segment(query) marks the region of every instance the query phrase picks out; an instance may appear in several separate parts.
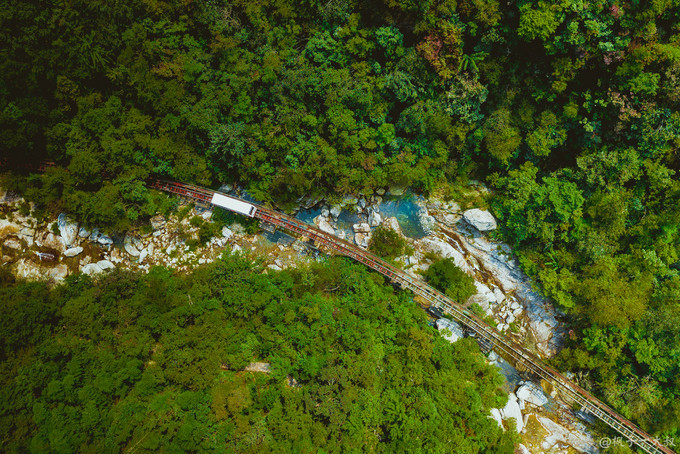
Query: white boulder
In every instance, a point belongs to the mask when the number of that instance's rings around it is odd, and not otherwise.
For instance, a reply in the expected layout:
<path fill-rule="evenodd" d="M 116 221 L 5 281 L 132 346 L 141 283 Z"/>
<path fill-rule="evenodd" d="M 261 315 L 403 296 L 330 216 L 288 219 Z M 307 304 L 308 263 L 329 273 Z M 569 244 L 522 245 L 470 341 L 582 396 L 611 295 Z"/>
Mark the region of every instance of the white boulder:
<path fill-rule="evenodd" d="M 113 244 L 113 240 L 108 236 L 106 235 L 100 234 L 97 239 L 97 242 L 102 245 L 109 245 Z"/>
<path fill-rule="evenodd" d="M 62 253 L 66 257 L 73 257 L 78 255 L 83 252 L 83 248 L 79 246 L 78 247 L 74 247 L 67 250 Z"/>
<path fill-rule="evenodd" d="M 314 220 L 314 222 L 320 230 L 321 230 L 332 235 L 336 234 L 335 233 L 335 230 L 331 224 L 328 218 L 329 217 L 321 216 L 317 216 Z"/>
<path fill-rule="evenodd" d="M 102 260 L 97 262 L 97 266 L 98 266 L 103 270 L 107 270 L 115 268 L 115 266 L 111 261 L 107 260 Z"/>
<path fill-rule="evenodd" d="M 64 213 L 60 213 L 57 219 L 57 226 L 59 230 L 61 238 L 64 244 L 64 246 L 69 247 L 72 245 L 77 238 L 79 230 L 77 224 L 70 218 Z"/>
<path fill-rule="evenodd" d="M 369 214 L 368 218 L 368 222 L 370 226 L 374 227 L 380 225 L 382 221 L 382 217 L 379 213 L 375 211 L 371 211 Z"/>
<path fill-rule="evenodd" d="M 371 229 L 370 230 L 370 225 L 367 223 L 359 223 L 357 224 L 353 224 L 353 230 L 357 233 L 369 233 Z"/>
<path fill-rule="evenodd" d="M 11 249 L 21 249 L 21 243 L 15 238 L 9 238 L 11 239 L 6 239 L 3 244 L 6 248 L 7 247 Z"/>
<path fill-rule="evenodd" d="M 141 246 L 141 242 L 139 239 L 126 235 L 124 239 L 124 248 L 128 254 L 135 257 L 139 257 L 140 253 L 139 246 Z"/>
<path fill-rule="evenodd" d="M 81 270 L 84 274 L 93 275 L 95 275 L 103 272 L 103 271 L 99 265 L 95 263 L 91 263 L 84 265 Z"/>
<path fill-rule="evenodd" d="M 475 209 L 466 210 L 463 214 L 464 220 L 481 232 L 495 230 L 497 226 L 496 220 L 490 212 L 486 210 Z"/>

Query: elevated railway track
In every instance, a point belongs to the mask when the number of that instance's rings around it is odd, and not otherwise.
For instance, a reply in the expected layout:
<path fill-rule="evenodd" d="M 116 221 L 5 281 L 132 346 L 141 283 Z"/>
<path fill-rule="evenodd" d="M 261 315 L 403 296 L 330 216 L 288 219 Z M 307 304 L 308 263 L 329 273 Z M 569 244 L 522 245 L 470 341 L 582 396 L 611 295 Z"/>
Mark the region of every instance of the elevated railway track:
<path fill-rule="evenodd" d="M 379 272 L 395 283 L 419 296 L 430 305 L 437 308 L 475 333 L 476 337 L 490 347 L 497 353 L 520 367 L 551 384 L 561 395 L 564 400 L 581 407 L 581 410 L 591 414 L 619 433 L 642 451 L 649 454 L 674 454 L 672 450 L 623 417 L 591 394 L 569 380 L 563 375 L 547 365 L 531 351 L 513 341 L 457 303 L 424 282 L 352 243 L 345 241 L 292 217 L 259 205 L 205 188 L 162 179 L 151 179 L 148 183 L 149 187 L 177 195 L 206 204 L 212 204 L 258 219 L 263 222 L 305 237 L 337 253 L 351 258 Z M 42 171 L 52 163 L 41 163 L 34 166 L 24 164 L 21 168 Z M 8 163 L 0 161 L 0 167 L 6 167 Z"/>
<path fill-rule="evenodd" d="M 371 268 L 387 277 L 395 283 L 421 297 L 431 305 L 438 308 L 455 320 L 474 332 L 477 337 L 489 345 L 494 351 L 554 386 L 566 401 L 580 406 L 582 411 L 588 412 L 615 430 L 646 453 L 653 454 L 674 454 L 670 449 L 626 419 L 595 397 L 546 364 L 533 353 L 505 336 L 500 332 L 442 293 L 402 270 L 359 247 L 285 214 L 223 194 L 218 194 L 239 203 L 245 203 L 253 206 L 252 210 L 243 211 L 241 206 L 235 210 L 287 231 L 301 235 L 340 254 L 351 258 Z M 149 184 L 153 188 L 206 203 L 214 203 L 217 192 L 199 187 L 166 180 L 154 180 Z M 230 203 L 218 201 L 215 205 L 230 209 Z"/>

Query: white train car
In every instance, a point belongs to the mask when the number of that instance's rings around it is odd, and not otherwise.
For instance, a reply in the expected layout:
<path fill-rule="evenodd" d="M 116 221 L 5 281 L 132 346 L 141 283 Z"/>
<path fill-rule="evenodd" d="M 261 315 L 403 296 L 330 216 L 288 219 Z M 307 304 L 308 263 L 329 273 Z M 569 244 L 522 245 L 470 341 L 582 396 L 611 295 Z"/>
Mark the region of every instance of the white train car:
<path fill-rule="evenodd" d="M 211 202 L 212 204 L 250 217 L 254 217 L 257 208 L 253 205 L 230 197 L 225 196 L 221 194 L 215 193 L 212 198 Z"/>

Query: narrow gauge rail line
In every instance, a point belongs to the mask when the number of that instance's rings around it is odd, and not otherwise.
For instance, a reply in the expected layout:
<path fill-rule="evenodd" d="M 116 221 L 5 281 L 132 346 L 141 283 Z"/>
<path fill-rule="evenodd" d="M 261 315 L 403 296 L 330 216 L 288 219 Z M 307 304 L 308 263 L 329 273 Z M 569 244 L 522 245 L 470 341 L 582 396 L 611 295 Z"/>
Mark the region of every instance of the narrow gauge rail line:
<path fill-rule="evenodd" d="M 583 410 L 590 413 L 611 427 L 648 454 L 675 454 L 670 449 L 626 419 L 595 397 L 546 364 L 531 352 L 511 339 L 507 339 L 497 330 L 445 295 L 416 278 L 363 249 L 349 242 L 338 238 L 294 218 L 262 206 L 250 203 L 244 200 L 201 187 L 162 179 L 150 179 L 147 186 L 163 191 L 175 194 L 205 203 L 209 203 L 256 218 L 292 232 L 299 234 L 370 267 L 447 313 L 455 320 L 474 332 L 481 339 L 485 341 L 500 355 L 513 360 L 517 364 L 550 383 L 561 392 L 564 398 L 580 405 Z M 19 165 L 22 169 L 43 171 L 54 164 L 50 162 Z M 0 167 L 10 167 L 6 161 L 0 160 Z M 242 211 L 245 204 L 250 207 L 249 211 Z"/>
<path fill-rule="evenodd" d="M 250 216 L 277 226 L 288 231 L 302 235 L 341 254 L 349 257 L 373 269 L 447 313 L 455 320 L 475 332 L 477 336 L 489 343 L 497 353 L 513 360 L 537 376 L 547 381 L 561 391 L 564 398 L 580 405 L 583 410 L 590 413 L 617 431 L 648 454 L 674 454 L 670 449 L 626 419 L 595 397 L 546 364 L 530 351 L 510 339 L 505 338 L 500 332 L 442 293 L 400 269 L 361 248 L 292 217 L 264 207 L 250 203 L 254 207 Z M 211 204 L 215 194 L 243 203 L 249 203 L 243 200 L 200 187 L 164 180 L 153 180 L 149 185 L 154 188 Z M 216 205 L 229 209 L 229 207 L 221 204 Z"/>

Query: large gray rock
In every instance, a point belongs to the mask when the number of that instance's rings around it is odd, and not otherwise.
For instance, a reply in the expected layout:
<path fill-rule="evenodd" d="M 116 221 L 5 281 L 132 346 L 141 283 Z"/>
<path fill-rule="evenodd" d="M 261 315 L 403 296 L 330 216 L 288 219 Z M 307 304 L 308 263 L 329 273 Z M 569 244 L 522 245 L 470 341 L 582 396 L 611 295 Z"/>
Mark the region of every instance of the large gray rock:
<path fill-rule="evenodd" d="M 336 234 L 335 233 L 335 230 L 331 224 L 327 216 L 320 216 L 315 217 L 313 221 L 316 226 L 321 230 L 332 235 Z"/>
<path fill-rule="evenodd" d="M 452 343 L 456 342 L 464 337 L 464 332 L 462 326 L 456 322 L 445 318 L 436 320 L 436 324 L 438 331 L 448 330 L 451 334 L 442 334 L 445 339 Z"/>
<path fill-rule="evenodd" d="M 341 213 L 342 209 L 340 205 L 332 205 L 330 209 L 330 214 L 336 221 Z"/>
<path fill-rule="evenodd" d="M 132 236 L 126 235 L 124 239 L 124 248 L 128 254 L 134 257 L 139 257 L 140 253 L 140 249 L 144 248 L 140 240 Z"/>
<path fill-rule="evenodd" d="M 95 263 L 91 263 L 84 265 L 81 270 L 84 274 L 93 275 L 95 275 L 103 272 L 102 268 L 97 264 Z"/>
<path fill-rule="evenodd" d="M 577 451 L 582 453 L 593 454 L 599 452 L 596 442 L 591 435 L 587 432 L 583 426 L 571 430 L 546 417 L 535 415 L 538 421 L 549 434 L 544 436 L 541 442 L 541 447 L 546 452 L 552 452 L 552 448 L 556 445 L 567 445 L 572 447 Z"/>
<path fill-rule="evenodd" d="M 494 230 L 498 227 L 495 219 L 491 213 L 485 210 L 477 209 L 471 209 L 463 212 L 463 217 L 468 223 L 476 228 L 481 232 L 489 231 Z"/>
<path fill-rule="evenodd" d="M 77 223 L 69 217 L 64 213 L 60 213 L 57 219 L 57 226 L 59 230 L 61 238 L 63 242 L 65 247 L 70 247 L 76 240 L 78 236 L 79 229 Z"/>
<path fill-rule="evenodd" d="M 86 238 L 90 236 L 91 234 L 91 232 L 90 232 L 83 227 L 82 226 L 79 230 L 78 235 L 81 238 Z"/>
<path fill-rule="evenodd" d="M 516 424 L 517 432 L 520 433 L 523 429 L 523 418 L 519 404 L 516 395 L 510 392 L 508 402 L 505 407 L 501 410 L 501 414 L 504 420 L 512 419 L 516 419 Z"/>
<path fill-rule="evenodd" d="M 371 236 L 370 233 L 361 233 L 359 232 L 355 234 L 355 243 L 359 246 L 365 249 L 368 248 Z"/>
<path fill-rule="evenodd" d="M 341 204 L 345 207 L 350 208 L 354 208 L 358 210 L 357 203 L 358 205 L 358 199 L 354 197 L 350 196 L 345 196 L 342 200 Z"/>
<path fill-rule="evenodd" d="M 424 203 L 420 202 L 419 204 L 418 217 L 419 222 L 424 231 L 429 234 L 433 231 L 436 225 L 436 221 L 434 217 L 430 215 Z"/>
<path fill-rule="evenodd" d="M 83 248 L 79 246 L 78 247 L 74 247 L 64 251 L 63 255 L 66 257 L 73 257 L 78 255 L 83 252 Z"/>
<path fill-rule="evenodd" d="M 537 406 L 541 406 L 545 405 L 548 401 L 548 399 L 540 386 L 530 381 L 523 381 L 516 392 L 517 398 L 530 403 Z"/>
<path fill-rule="evenodd" d="M 111 261 L 107 260 L 102 260 L 97 262 L 97 266 L 98 266 L 103 270 L 107 270 L 115 268 L 115 266 Z"/>
<path fill-rule="evenodd" d="M 353 230 L 357 233 L 362 233 L 366 234 L 370 232 L 371 230 L 370 225 L 367 223 L 360 223 L 356 224 L 353 224 Z"/>
<path fill-rule="evenodd" d="M 98 243 L 102 245 L 109 245 L 113 244 L 114 241 L 109 236 L 102 234 L 100 234 L 97 240 Z"/>
<path fill-rule="evenodd" d="M 406 188 L 401 186 L 395 185 L 391 186 L 390 186 L 388 191 L 390 195 L 395 196 L 400 196 L 404 194 L 406 190 Z"/>
<path fill-rule="evenodd" d="M 113 244 L 113 241 L 109 236 L 102 234 L 98 228 L 94 228 L 90 236 L 91 241 L 96 242 L 102 245 L 109 245 Z"/>
<path fill-rule="evenodd" d="M 148 255 L 148 251 L 146 248 L 142 250 L 139 255 L 139 262 L 141 265 Z"/>

